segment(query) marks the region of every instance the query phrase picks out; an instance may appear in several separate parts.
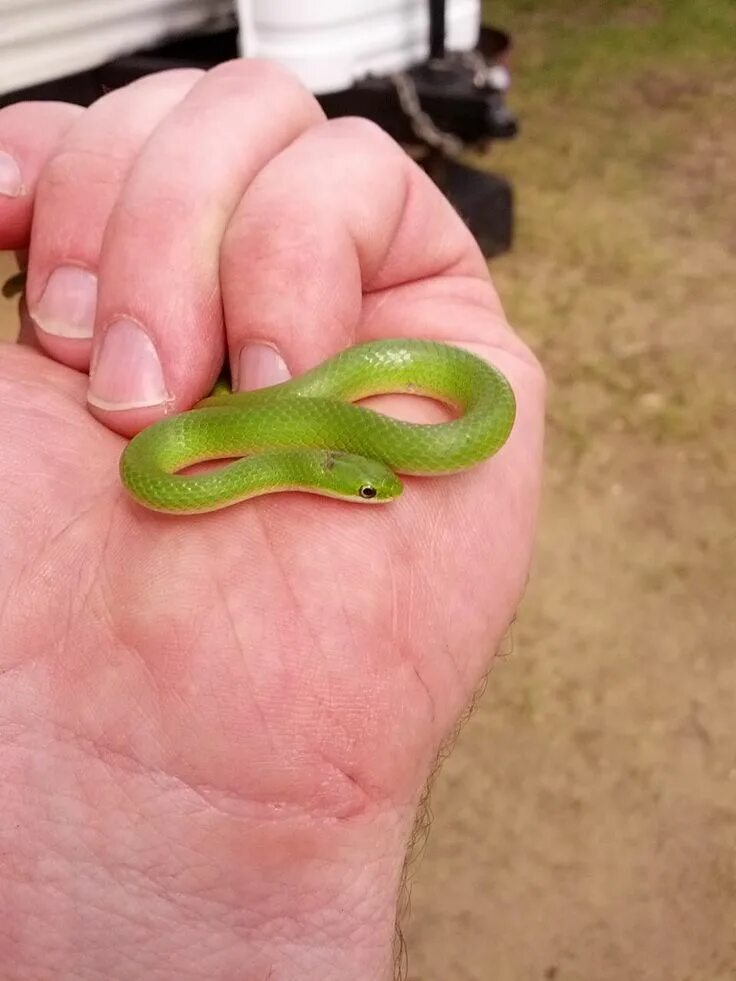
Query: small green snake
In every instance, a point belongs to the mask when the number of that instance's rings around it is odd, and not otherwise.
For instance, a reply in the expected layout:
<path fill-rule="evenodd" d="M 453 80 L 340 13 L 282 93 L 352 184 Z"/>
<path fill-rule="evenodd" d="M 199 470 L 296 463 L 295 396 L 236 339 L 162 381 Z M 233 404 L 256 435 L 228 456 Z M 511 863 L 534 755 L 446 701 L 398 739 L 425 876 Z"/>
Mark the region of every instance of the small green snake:
<path fill-rule="evenodd" d="M 515 399 L 508 381 L 497 369 L 462 348 L 425 340 L 391 339 L 368 342 L 349 348 L 302 375 L 272 387 L 244 393 L 217 390 L 190 410 L 155 423 L 134 436 L 121 455 L 120 476 L 129 494 L 148 509 L 175 514 L 195 514 L 220 509 L 263 494 L 299 490 L 355 502 L 378 503 L 394 500 L 403 490 L 398 474 L 436 476 L 468 469 L 498 451 L 507 440 L 515 419 Z M 408 393 L 434 398 L 462 412 L 459 418 L 437 424 L 406 423 L 352 403 L 363 398 L 390 393 Z M 185 474 L 179 472 L 199 462 L 239 459 L 201 473 Z"/>
<path fill-rule="evenodd" d="M 221 509 L 260 495 L 285 491 L 304 491 L 355 502 L 380 503 L 396 499 L 404 488 L 397 474 L 435 476 L 466 470 L 497 452 L 507 440 L 515 421 L 516 405 L 512 388 L 501 371 L 464 349 L 442 343 L 404 338 L 367 342 L 348 349 L 289 382 L 250 392 L 231 392 L 222 383 L 192 409 L 148 426 L 130 441 L 120 457 L 120 479 L 131 497 L 150 510 L 175 514 L 196 514 Z M 414 394 L 438 400 L 461 412 L 460 417 L 441 424 L 409 424 L 352 403 L 378 394 Z M 204 473 L 180 473 L 195 464 L 241 458 Z M 23 289 L 23 272 L 7 282 L 2 290 L 7 297 Z"/>

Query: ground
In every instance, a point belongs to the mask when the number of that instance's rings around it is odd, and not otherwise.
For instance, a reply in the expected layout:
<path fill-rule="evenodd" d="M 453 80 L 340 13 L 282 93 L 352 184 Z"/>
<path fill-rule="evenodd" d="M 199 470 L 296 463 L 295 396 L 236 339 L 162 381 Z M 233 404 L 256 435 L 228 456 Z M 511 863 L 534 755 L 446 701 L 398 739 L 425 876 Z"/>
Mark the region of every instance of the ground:
<path fill-rule="evenodd" d="M 493 0 L 488 20 L 509 30 L 515 41 L 511 103 L 521 116 L 521 135 L 477 162 L 510 177 L 516 189 L 517 233 L 512 253 L 491 265 L 511 321 L 541 357 L 550 381 L 545 499 L 531 584 L 513 631 L 512 655 L 497 660 L 482 698 L 437 779 L 432 798 L 434 819 L 422 861 L 415 869 L 406 937 L 411 981 L 721 981 L 736 979 L 736 738 L 734 734 L 736 619 L 731 611 L 736 561 L 736 472 L 729 447 L 734 447 L 736 342 L 736 130 L 732 124 L 736 94 L 736 7 L 731 3 L 627 3 L 549 0 Z"/>
<path fill-rule="evenodd" d="M 733 465 L 736 349 L 736 127 L 735 7 L 731 1 L 493 0 L 488 18 L 514 36 L 512 105 L 521 118 L 521 135 L 475 162 L 510 176 L 516 191 L 517 233 L 512 253 L 491 263 L 509 317 L 542 359 L 550 384 L 545 498 L 531 583 L 505 652 L 434 783 L 430 834 L 410 871 L 411 901 L 404 923 L 410 981 L 734 981 L 736 977 L 736 739 L 733 726 L 736 671 L 733 599 L 736 558 L 736 471 Z"/>

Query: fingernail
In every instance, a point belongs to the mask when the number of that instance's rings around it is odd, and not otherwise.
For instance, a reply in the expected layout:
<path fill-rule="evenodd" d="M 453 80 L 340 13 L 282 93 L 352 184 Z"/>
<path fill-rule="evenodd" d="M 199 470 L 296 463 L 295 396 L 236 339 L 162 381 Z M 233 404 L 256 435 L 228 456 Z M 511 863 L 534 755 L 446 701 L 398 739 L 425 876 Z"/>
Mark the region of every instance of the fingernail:
<path fill-rule="evenodd" d="M 31 312 L 32 317 L 40 328 L 47 333 L 67 338 L 84 339 L 92 339 L 97 301 L 97 277 L 88 270 L 73 266 L 61 266 L 52 272 L 40 299 Z"/>
<path fill-rule="evenodd" d="M 238 386 L 240 390 L 251 390 L 271 386 L 288 380 L 290 375 L 285 363 L 276 350 L 269 345 L 260 343 L 245 344 L 241 351 L 239 359 L 239 377 Z"/>
<path fill-rule="evenodd" d="M 153 343 L 142 328 L 130 320 L 120 320 L 113 323 L 106 331 L 91 376 L 87 402 L 99 408 L 116 411 L 156 406 L 166 402 L 169 398 L 165 385 L 162 368 Z"/>
<path fill-rule="evenodd" d="M 24 190 L 20 168 L 14 158 L 5 152 L 0 151 L 0 194 L 11 197 L 17 197 L 21 195 Z"/>

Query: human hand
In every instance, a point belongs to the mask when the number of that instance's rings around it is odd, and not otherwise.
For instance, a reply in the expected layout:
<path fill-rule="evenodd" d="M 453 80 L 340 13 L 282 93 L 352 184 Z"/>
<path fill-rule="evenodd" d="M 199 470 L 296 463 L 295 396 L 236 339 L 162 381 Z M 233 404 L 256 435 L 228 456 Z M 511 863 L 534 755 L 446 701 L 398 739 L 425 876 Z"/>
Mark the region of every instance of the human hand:
<path fill-rule="evenodd" d="M 397 889 L 416 808 L 437 753 L 486 671 L 523 595 L 538 505 L 543 419 L 543 376 L 533 356 L 507 325 L 481 254 L 459 217 L 416 165 L 378 129 L 363 120 L 325 121 L 318 104 L 294 79 L 268 63 L 238 61 L 204 72 L 184 70 L 154 75 L 108 95 L 87 110 L 51 103 L 14 105 L 0 112 L 0 149 L 16 161 L 22 186 L 14 195 L 12 164 L 0 156 L 0 248 L 30 249 L 24 330 L 30 345 L 0 347 L 0 461 L 2 730 L 4 977 L 73 978 L 381 979 L 390 976 Z M 300 373 L 354 342 L 392 336 L 423 337 L 466 346 L 503 370 L 515 390 L 518 418 L 499 455 L 461 476 L 409 480 L 403 497 L 378 509 L 301 495 L 275 495 L 209 515 L 175 518 L 144 511 L 125 495 L 116 469 L 126 438 L 166 414 L 187 409 L 208 393 L 226 356 L 236 385 L 249 389 Z M 375 407 L 430 422 L 440 416 L 421 400 L 384 399 Z"/>

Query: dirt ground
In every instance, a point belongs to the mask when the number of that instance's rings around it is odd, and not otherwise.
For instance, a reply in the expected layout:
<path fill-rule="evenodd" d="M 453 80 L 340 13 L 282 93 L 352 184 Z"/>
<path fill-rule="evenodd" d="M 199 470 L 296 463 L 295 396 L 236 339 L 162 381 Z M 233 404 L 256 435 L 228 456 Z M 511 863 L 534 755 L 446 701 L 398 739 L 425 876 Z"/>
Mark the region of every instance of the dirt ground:
<path fill-rule="evenodd" d="M 515 38 L 511 103 L 521 116 L 521 135 L 479 162 L 512 178 L 517 199 L 517 236 L 512 254 L 493 263 L 492 272 L 510 317 L 546 364 L 550 387 L 545 499 L 535 568 L 513 632 L 513 654 L 496 662 L 484 696 L 441 771 L 432 796 L 434 820 L 422 862 L 415 871 L 406 935 L 411 981 L 724 981 L 736 978 L 736 615 L 736 471 L 728 447 L 736 446 L 736 319 L 736 8 L 733 4 L 493 1 L 488 17 Z"/>
<path fill-rule="evenodd" d="M 514 251 L 491 266 L 509 315 L 545 363 L 550 382 L 546 488 L 535 567 L 506 656 L 497 660 L 487 688 L 438 775 L 431 798 L 432 822 L 426 848 L 411 870 L 411 910 L 404 923 L 410 981 L 724 981 L 736 979 L 736 739 L 733 722 L 736 681 L 734 594 L 736 559 L 735 391 L 736 205 L 736 8 L 730 0 L 647 2 L 510 0 L 490 4 L 490 19 L 515 37 L 513 104 L 523 124 L 519 138 L 476 161 L 513 179 L 518 205 Z"/>

